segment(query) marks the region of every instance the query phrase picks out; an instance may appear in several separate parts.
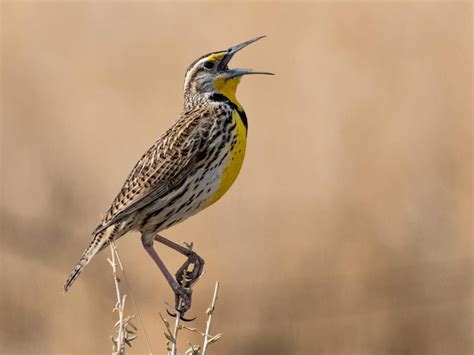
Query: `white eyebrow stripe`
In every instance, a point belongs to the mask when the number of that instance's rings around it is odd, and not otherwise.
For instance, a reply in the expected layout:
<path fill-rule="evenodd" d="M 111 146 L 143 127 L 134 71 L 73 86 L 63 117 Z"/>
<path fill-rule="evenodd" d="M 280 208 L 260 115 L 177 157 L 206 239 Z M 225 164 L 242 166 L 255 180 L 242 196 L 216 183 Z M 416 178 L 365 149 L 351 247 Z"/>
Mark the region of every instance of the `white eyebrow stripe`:
<path fill-rule="evenodd" d="M 208 55 L 197 62 L 195 64 L 191 69 L 187 71 L 184 83 L 184 88 L 185 90 L 189 83 L 189 82 L 193 75 L 196 71 L 199 66 L 205 61 L 207 61 Z"/>

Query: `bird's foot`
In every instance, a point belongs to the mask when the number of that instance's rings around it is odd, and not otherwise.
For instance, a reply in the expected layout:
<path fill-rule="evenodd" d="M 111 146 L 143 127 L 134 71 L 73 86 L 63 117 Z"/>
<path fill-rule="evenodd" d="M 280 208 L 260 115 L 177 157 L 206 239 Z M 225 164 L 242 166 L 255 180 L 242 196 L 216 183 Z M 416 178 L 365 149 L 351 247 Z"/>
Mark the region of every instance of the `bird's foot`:
<path fill-rule="evenodd" d="M 178 283 L 182 286 L 186 288 L 190 288 L 199 278 L 202 275 L 205 262 L 201 257 L 191 250 L 187 260 L 178 270 L 175 275 Z M 192 264 L 192 268 L 190 271 L 189 268 Z"/>
<path fill-rule="evenodd" d="M 178 313 L 181 320 L 186 322 L 190 322 L 196 319 L 198 317 L 190 318 L 185 318 L 184 315 L 191 307 L 191 299 L 192 291 L 183 287 L 184 286 L 180 286 L 174 291 L 175 295 L 175 302 L 176 314 L 166 310 L 169 316 L 173 317 L 177 317 Z"/>

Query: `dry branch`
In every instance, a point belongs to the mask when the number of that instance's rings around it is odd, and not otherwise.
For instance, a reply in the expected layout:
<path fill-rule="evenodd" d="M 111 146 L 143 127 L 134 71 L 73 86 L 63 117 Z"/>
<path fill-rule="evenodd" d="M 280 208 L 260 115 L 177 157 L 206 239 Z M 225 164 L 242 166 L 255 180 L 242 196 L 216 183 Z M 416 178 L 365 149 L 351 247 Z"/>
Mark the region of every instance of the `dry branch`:
<path fill-rule="evenodd" d="M 124 317 L 125 303 L 127 297 L 126 293 L 122 296 L 119 284 L 120 280 L 117 274 L 117 260 L 120 262 L 118 263 L 123 273 L 123 267 L 118 256 L 116 248 L 114 243 L 111 243 L 111 259 L 107 259 L 111 266 L 112 267 L 114 280 L 117 299 L 113 312 L 118 312 L 119 316 L 119 320 L 115 323 L 116 333 L 111 338 L 113 344 L 112 349 L 112 355 L 125 355 L 125 345 L 131 346 L 131 342 L 137 337 L 136 334 L 137 330 L 136 326 L 131 323 L 131 319 L 135 318 L 135 315 Z"/>

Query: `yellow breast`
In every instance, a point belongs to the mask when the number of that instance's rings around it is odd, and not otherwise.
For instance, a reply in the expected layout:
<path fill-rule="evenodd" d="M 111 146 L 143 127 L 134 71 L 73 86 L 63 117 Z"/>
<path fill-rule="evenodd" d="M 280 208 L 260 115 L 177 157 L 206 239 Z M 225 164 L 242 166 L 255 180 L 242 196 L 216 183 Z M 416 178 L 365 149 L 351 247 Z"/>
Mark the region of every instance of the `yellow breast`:
<path fill-rule="evenodd" d="M 241 169 L 245 155 L 247 130 L 238 112 L 235 109 L 232 114 L 232 119 L 235 124 L 236 138 L 236 143 L 233 149 L 229 143 L 229 152 L 228 157 L 224 162 L 225 165 L 220 179 L 220 183 L 219 187 L 207 203 L 206 207 L 212 204 L 221 198 L 235 181 Z"/>

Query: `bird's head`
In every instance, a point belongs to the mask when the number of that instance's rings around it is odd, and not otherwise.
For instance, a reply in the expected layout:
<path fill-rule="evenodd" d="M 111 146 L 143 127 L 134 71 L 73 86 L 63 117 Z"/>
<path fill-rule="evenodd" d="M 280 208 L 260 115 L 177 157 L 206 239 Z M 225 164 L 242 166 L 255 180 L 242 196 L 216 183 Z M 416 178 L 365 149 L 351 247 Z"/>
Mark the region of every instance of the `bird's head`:
<path fill-rule="evenodd" d="M 191 98 L 205 96 L 215 93 L 222 94 L 237 104 L 238 103 L 235 97 L 236 90 L 241 78 L 243 75 L 260 74 L 273 75 L 273 73 L 259 71 L 255 71 L 250 69 L 240 69 L 236 68 L 230 69 L 228 65 L 233 56 L 242 49 L 265 36 L 261 36 L 242 43 L 225 50 L 213 52 L 200 57 L 191 64 L 186 72 L 184 86 L 185 97 Z"/>

